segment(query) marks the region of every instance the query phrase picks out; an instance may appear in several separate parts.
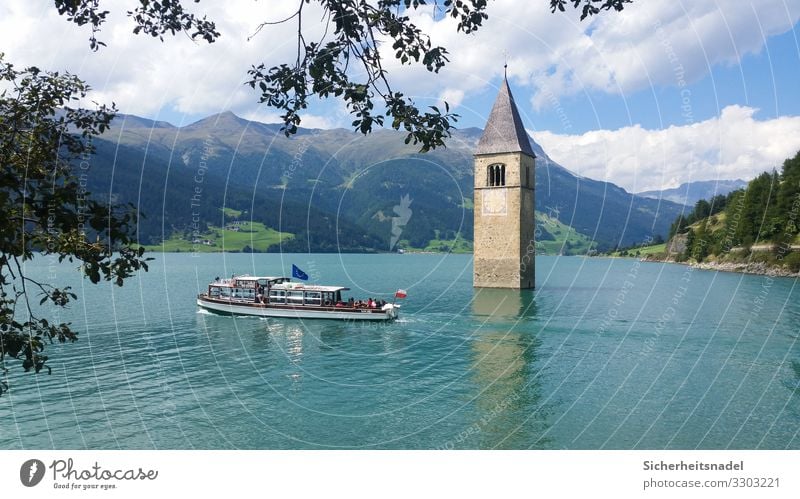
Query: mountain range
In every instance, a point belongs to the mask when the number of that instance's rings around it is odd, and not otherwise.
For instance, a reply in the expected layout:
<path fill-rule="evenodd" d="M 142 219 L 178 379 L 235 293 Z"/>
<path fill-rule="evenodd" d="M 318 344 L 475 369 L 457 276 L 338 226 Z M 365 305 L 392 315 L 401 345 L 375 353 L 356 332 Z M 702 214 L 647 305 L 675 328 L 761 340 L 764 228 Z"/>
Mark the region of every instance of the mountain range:
<path fill-rule="evenodd" d="M 366 136 L 342 129 L 303 129 L 288 139 L 278 125 L 249 121 L 226 111 L 182 127 L 129 115 L 117 115 L 110 130 L 94 142 L 96 149 L 88 179 L 88 189 L 96 196 L 109 196 L 113 202 L 133 203 L 143 215 L 138 224 L 139 241 L 149 246 L 171 239 L 193 240 L 236 219 L 251 221 L 291 236 L 265 249 L 272 251 L 387 251 L 396 247 L 424 248 L 441 241 L 445 250 L 472 239 L 473 150 L 483 131 L 477 128 L 457 129 L 445 147 L 421 155 L 415 147 L 404 143 L 404 133 L 382 129 Z M 567 253 L 632 245 L 657 235 L 666 236 L 670 225 L 685 207 L 672 201 L 634 195 L 611 183 L 580 177 L 552 160 L 534 139 L 530 141 L 536 154 L 536 208 L 539 213 L 539 240 L 550 241 L 549 250 Z M 557 247 L 551 243 L 566 232 L 577 236 Z"/>
<path fill-rule="evenodd" d="M 698 181 L 683 183 L 679 187 L 670 189 L 646 191 L 637 193 L 637 196 L 649 198 L 666 200 L 692 207 L 699 200 L 709 200 L 718 195 L 726 195 L 735 190 L 745 188 L 748 183 L 740 179 L 734 180 L 716 180 Z"/>

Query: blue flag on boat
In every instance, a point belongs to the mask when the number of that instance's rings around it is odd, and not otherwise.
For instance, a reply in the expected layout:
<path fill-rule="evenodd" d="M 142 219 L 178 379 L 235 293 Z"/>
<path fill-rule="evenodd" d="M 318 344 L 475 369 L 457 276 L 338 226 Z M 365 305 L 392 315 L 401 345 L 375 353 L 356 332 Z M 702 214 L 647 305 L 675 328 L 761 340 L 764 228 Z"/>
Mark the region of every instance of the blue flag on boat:
<path fill-rule="evenodd" d="M 305 281 L 308 280 L 308 275 L 300 269 L 295 265 L 293 263 L 292 268 L 292 277 L 295 278 Z"/>

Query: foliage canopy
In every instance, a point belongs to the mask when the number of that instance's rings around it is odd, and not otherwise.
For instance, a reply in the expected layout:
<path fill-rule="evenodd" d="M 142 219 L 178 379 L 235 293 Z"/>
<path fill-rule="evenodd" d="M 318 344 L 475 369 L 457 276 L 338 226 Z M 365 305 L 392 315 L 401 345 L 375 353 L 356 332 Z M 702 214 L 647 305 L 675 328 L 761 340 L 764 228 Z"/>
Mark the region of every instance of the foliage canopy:
<path fill-rule="evenodd" d="M 772 245 L 778 260 L 791 256 L 792 246 L 800 230 L 800 151 L 795 156 L 784 161 L 781 172 L 764 172 L 749 182 L 746 188 L 733 191 L 726 195 L 717 195 L 709 201 L 699 200 L 690 214 L 678 217 L 671 227 L 670 236 L 687 232 L 688 238 L 685 257 L 692 257 L 700 262 L 709 255 L 725 255 L 734 247 L 749 248 L 754 245 Z M 716 215 L 724 216 L 724 221 L 713 231 L 708 221 L 713 222 Z M 697 224 L 695 228 L 688 227 Z"/>
<path fill-rule="evenodd" d="M 85 176 L 89 174 L 93 138 L 106 131 L 116 109 L 100 105 L 95 111 L 72 106 L 89 92 L 89 87 L 74 75 L 45 72 L 35 67 L 17 70 L 0 55 L 0 88 L 7 88 L 0 95 L 0 204 L 4 216 L 0 221 L 0 368 L 6 356 L 21 360 L 24 370 L 49 371 L 43 352 L 46 342 L 76 341 L 77 336 L 68 323 L 51 324 L 46 318 L 38 318 L 30 299 L 39 298 L 39 305 L 50 303 L 61 308 L 77 297 L 68 287 L 58 287 L 50 283 L 31 278 L 24 270 L 24 262 L 32 258 L 35 252 L 59 262 L 66 260 L 80 262 L 84 274 L 95 284 L 103 279 L 122 285 L 124 279 L 147 265 L 141 249 L 133 249 L 136 215 L 135 208 L 101 203 L 91 198 L 85 187 Z M 0 383 L 0 395 L 8 387 Z"/>

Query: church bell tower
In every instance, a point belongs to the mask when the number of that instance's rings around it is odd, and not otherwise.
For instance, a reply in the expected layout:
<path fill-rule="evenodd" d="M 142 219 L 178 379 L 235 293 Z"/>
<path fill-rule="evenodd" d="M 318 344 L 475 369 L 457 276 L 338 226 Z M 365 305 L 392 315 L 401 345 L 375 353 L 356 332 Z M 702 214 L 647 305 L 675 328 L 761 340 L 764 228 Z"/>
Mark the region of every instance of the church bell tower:
<path fill-rule="evenodd" d="M 534 288 L 535 266 L 534 214 L 535 156 L 506 79 L 504 78 L 487 123 L 474 155 L 474 264 L 473 283 L 474 287 L 525 289 Z"/>

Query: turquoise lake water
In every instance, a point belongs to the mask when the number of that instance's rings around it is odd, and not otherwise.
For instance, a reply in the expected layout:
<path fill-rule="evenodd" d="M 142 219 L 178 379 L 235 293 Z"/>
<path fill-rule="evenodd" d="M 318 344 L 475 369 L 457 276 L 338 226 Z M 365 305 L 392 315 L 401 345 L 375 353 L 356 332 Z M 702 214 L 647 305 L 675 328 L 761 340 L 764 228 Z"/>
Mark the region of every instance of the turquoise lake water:
<path fill-rule="evenodd" d="M 52 376 L 24 374 L 16 361 L 7 362 L 10 391 L 0 398 L 0 448 L 117 449 L 321 448 L 712 449 L 800 449 L 800 291 L 797 280 L 700 271 L 683 266 L 622 259 L 537 257 L 536 290 L 520 292 L 472 289 L 472 255 L 384 255 L 158 254 L 149 271 L 127 282 L 123 288 L 81 280 L 73 265 L 50 265 L 44 258 L 28 263 L 28 272 L 50 282 L 73 285 L 80 298 L 68 311 L 44 310 L 52 319 L 72 321 L 81 338 L 76 344 L 48 346 Z M 216 276 L 236 274 L 286 275 L 294 262 L 319 283 L 349 285 L 355 298 L 390 297 L 397 287 L 408 290 L 399 321 L 385 325 L 214 316 L 197 310 L 194 295 Z"/>

